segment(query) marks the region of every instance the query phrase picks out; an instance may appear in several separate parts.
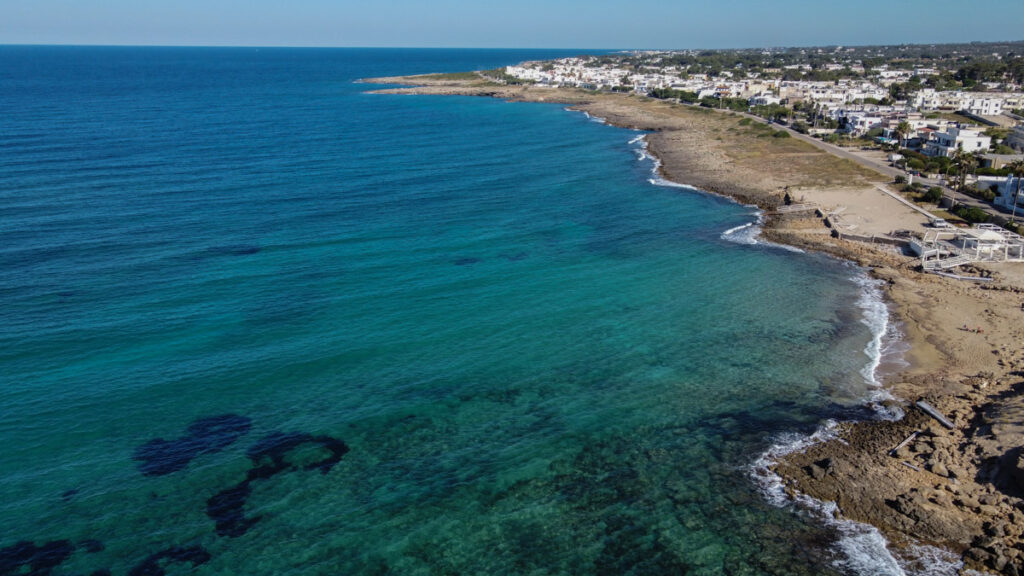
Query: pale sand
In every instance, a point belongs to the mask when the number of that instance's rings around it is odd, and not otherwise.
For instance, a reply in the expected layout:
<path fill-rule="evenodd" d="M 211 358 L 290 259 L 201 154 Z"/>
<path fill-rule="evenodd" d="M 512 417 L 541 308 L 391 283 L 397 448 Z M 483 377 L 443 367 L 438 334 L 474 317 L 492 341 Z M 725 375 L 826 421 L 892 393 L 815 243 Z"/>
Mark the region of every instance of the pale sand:
<path fill-rule="evenodd" d="M 983 285 L 956 281 L 918 272 L 916 260 L 883 246 L 832 238 L 822 219 L 805 214 L 769 218 L 763 235 L 768 239 L 828 253 L 857 262 L 885 281 L 885 291 L 910 349 L 910 369 L 889 377 L 886 384 L 898 398 L 912 401 L 923 395 L 954 420 L 958 429 L 947 433 L 905 401 L 908 417 L 897 423 L 860 423 L 843 426 L 841 438 L 788 457 L 776 467 L 791 490 L 838 502 L 843 516 L 879 526 L 897 546 L 919 541 L 941 545 L 964 555 L 967 564 L 1005 574 L 1024 573 L 1024 463 L 1018 465 L 1015 454 L 1024 444 L 1024 403 L 1017 388 L 1024 388 L 1024 264 L 980 265 L 973 272 L 991 275 L 996 281 Z M 731 113 L 675 105 L 636 96 L 587 93 L 573 90 L 497 86 L 483 81 L 461 82 L 415 77 L 382 80 L 391 83 L 420 84 L 383 93 L 483 95 L 516 101 L 563 102 L 619 126 L 649 130 L 649 150 L 661 160 L 665 178 L 771 209 L 782 204 L 787 192 L 793 202 L 813 202 L 830 213 L 841 231 L 864 236 L 887 234 L 895 230 L 921 230 L 928 217 L 876 189 L 888 178 L 791 138 L 771 138 Z M 895 459 L 886 454 L 914 428 L 929 431 Z M 921 471 L 910 470 L 903 461 L 916 465 Z"/>

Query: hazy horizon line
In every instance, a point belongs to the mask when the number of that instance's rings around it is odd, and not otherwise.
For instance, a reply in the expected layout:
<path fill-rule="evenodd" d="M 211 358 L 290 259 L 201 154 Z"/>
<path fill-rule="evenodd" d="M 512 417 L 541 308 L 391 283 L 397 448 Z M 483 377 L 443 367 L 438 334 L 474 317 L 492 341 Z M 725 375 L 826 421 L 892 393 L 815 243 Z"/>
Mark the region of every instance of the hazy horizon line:
<path fill-rule="evenodd" d="M 717 51 L 807 48 L 856 47 L 927 46 L 974 44 L 1001 44 L 1024 43 L 1024 38 L 1013 40 L 982 40 L 939 42 L 922 42 L 881 44 L 877 43 L 857 44 L 814 44 L 774 45 L 712 48 L 708 47 L 677 47 L 673 48 L 659 47 L 574 47 L 531 46 L 521 47 L 497 46 L 454 46 L 352 45 L 306 45 L 274 44 L 260 45 L 228 44 L 155 44 L 117 43 L 42 43 L 0 42 L 0 46 L 11 47 L 83 47 L 106 48 L 218 48 L 257 49 L 397 49 L 448 50 L 569 50 L 596 51 L 678 51 L 701 50 Z"/>

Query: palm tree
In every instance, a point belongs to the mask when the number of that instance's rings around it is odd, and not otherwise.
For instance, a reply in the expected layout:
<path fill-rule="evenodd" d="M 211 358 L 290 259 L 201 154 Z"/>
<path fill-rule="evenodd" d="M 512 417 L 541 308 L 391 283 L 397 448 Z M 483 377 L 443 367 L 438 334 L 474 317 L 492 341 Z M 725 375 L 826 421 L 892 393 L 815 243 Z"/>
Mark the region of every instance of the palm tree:
<path fill-rule="evenodd" d="M 911 133 L 913 129 L 909 122 L 905 121 L 900 121 L 895 130 L 899 140 L 901 141 L 900 148 L 906 148 L 905 140 Z"/>
<path fill-rule="evenodd" d="M 977 166 L 977 160 L 972 153 L 965 152 L 961 149 L 957 149 L 954 154 L 953 159 L 953 164 L 957 166 L 959 183 L 954 189 L 953 205 L 951 209 L 955 206 L 956 202 L 955 197 L 955 190 L 958 189 L 962 190 L 965 186 L 967 173 Z"/>
<path fill-rule="evenodd" d="M 958 149 L 954 154 L 953 159 L 953 164 L 957 166 L 958 170 L 959 182 L 958 188 L 963 189 L 966 183 L 966 177 L 968 173 L 977 167 L 978 162 L 973 153 L 963 151 L 962 149 Z"/>

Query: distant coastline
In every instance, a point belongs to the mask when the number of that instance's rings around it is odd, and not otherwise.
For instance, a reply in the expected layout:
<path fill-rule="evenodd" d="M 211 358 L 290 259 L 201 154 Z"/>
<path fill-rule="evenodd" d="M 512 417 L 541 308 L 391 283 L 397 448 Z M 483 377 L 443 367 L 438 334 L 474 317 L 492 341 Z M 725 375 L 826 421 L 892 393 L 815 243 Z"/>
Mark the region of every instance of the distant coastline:
<path fill-rule="evenodd" d="M 960 555 L 966 567 L 1006 574 L 1024 573 L 1024 465 L 1018 464 L 1016 451 L 1024 442 L 1024 429 L 1014 416 L 1024 362 L 1020 344 L 1024 339 L 1024 267 L 1007 264 L 976 266 L 975 272 L 993 280 L 980 285 L 924 274 L 916 261 L 884 245 L 834 238 L 827 215 L 841 213 L 844 221 L 857 223 L 859 235 L 887 232 L 900 221 L 922 217 L 882 191 L 889 178 L 793 137 L 773 137 L 777 130 L 735 113 L 670 103 L 635 95 L 592 92 L 574 89 L 503 85 L 473 73 L 364 79 L 366 83 L 404 85 L 375 93 L 487 96 L 517 102 L 561 103 L 621 127 L 648 131 L 649 152 L 660 162 L 660 172 L 665 179 L 753 204 L 767 212 L 762 237 L 770 241 L 829 254 L 855 262 L 881 281 L 895 319 L 910 346 L 907 370 L 888 376 L 885 384 L 907 416 L 901 420 L 839 424 L 837 438 L 784 457 L 773 469 L 782 476 L 786 493 L 836 502 L 841 516 L 878 526 L 895 550 L 920 544 L 936 545 Z M 955 429 L 947 430 L 912 405 L 922 397 L 955 422 Z M 786 204 L 816 206 L 817 210 L 776 210 Z M 900 452 L 888 453 L 913 432 L 919 432 Z"/>

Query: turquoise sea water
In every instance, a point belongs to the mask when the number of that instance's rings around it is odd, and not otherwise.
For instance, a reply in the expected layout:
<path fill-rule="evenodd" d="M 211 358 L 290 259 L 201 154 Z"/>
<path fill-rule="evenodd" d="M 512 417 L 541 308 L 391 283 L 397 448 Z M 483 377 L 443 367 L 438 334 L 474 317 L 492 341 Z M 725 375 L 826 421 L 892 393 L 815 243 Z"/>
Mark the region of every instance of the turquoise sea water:
<path fill-rule="evenodd" d="M 865 281 L 857 268 L 819 256 L 730 241 L 723 232 L 754 221 L 754 210 L 690 190 L 651 184 L 651 161 L 638 159 L 637 133 L 606 126 L 556 106 L 468 98 L 369 95 L 359 77 L 486 68 L 566 54 L 555 51 L 166 49 L 0 47 L 0 572 L 54 574 L 478 574 L 855 574 L 837 541 L 841 535 L 812 514 L 768 503 L 748 469 L 785 433 L 811 433 L 826 418 L 858 415 L 869 388 L 862 374 L 874 329 L 865 319 Z"/>

